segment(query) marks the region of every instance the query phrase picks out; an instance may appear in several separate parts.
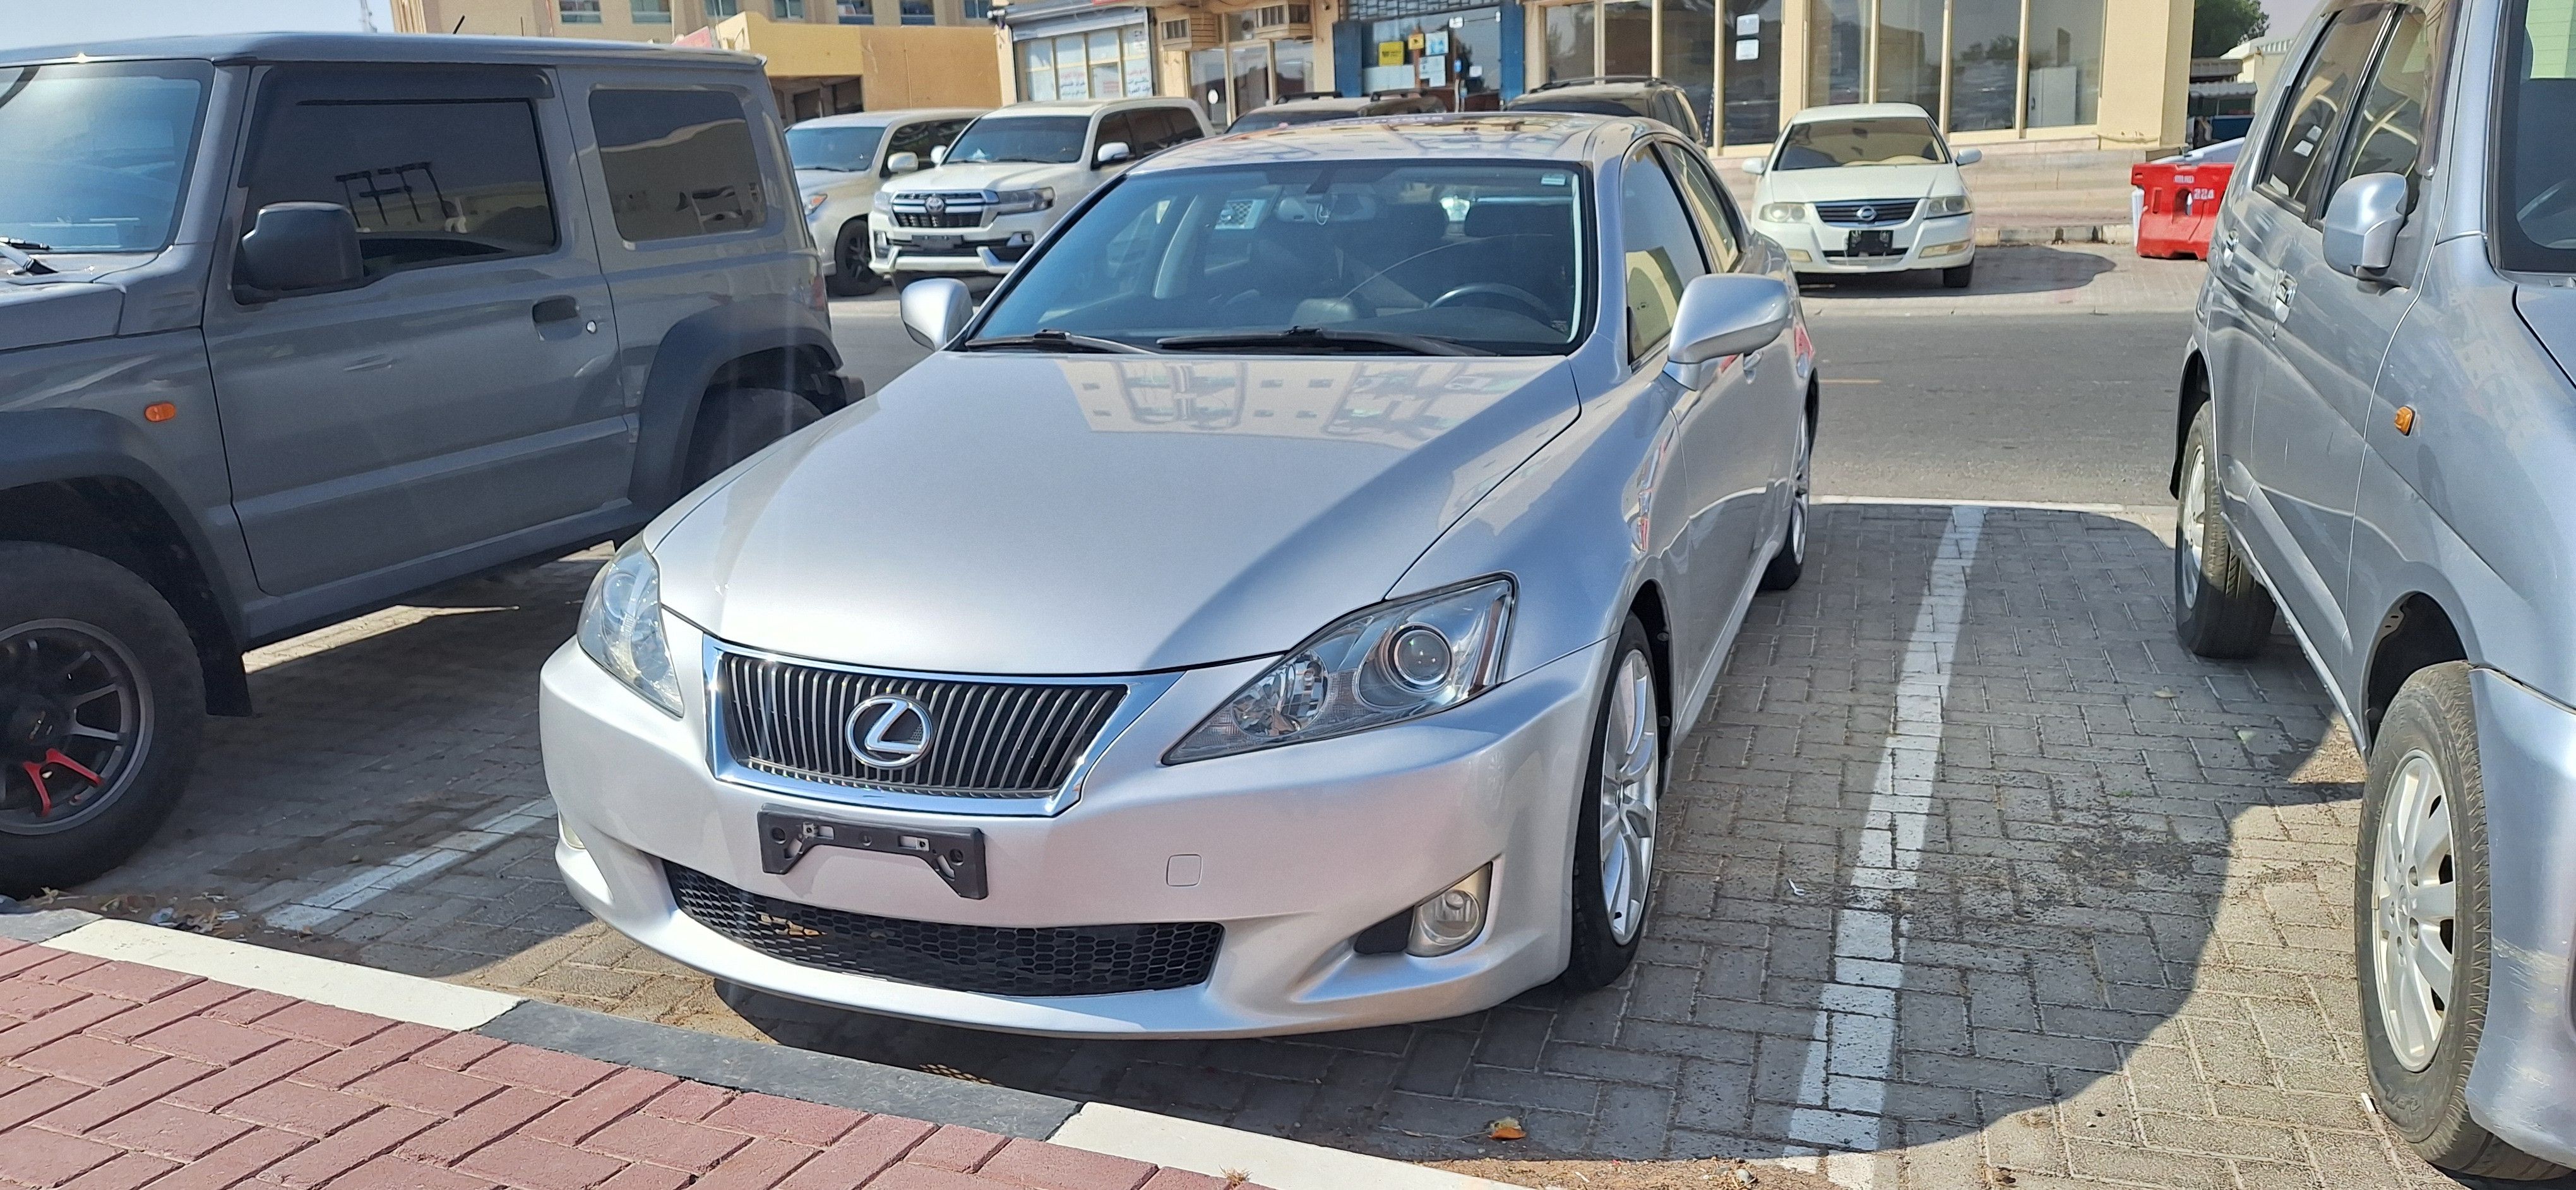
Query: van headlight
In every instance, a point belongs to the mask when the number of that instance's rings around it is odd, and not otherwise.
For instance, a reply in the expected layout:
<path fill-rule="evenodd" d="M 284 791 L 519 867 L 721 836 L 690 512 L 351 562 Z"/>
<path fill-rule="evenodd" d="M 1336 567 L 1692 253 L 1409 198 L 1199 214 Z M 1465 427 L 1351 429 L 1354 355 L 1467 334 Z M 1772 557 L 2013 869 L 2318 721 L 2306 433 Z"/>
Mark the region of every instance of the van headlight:
<path fill-rule="evenodd" d="M 1927 218 L 1947 217 L 1969 214 L 1974 209 L 1968 196 L 1963 193 L 1954 195 L 1935 195 L 1926 200 L 1924 213 Z"/>
<path fill-rule="evenodd" d="M 1348 615 L 1323 629 L 1233 694 L 1165 756 L 1173 764 L 1342 735 L 1412 719 L 1464 703 L 1499 681 L 1514 596 L 1513 581 L 1497 576 L 1386 603 Z"/>
<path fill-rule="evenodd" d="M 604 670 L 664 712 L 678 718 L 682 712 L 678 674 L 672 662 L 658 594 L 658 568 L 639 537 L 628 542 L 594 579 L 582 610 L 577 636 L 582 649 Z"/>
<path fill-rule="evenodd" d="M 1051 187 L 1041 187 L 1033 189 L 999 191 L 989 209 L 993 215 L 1007 215 L 1042 211 L 1052 206 L 1056 194 Z"/>
<path fill-rule="evenodd" d="M 1766 222 L 1783 223 L 1793 223 L 1802 221 L 1806 218 L 1807 204 L 1798 202 L 1776 202 L 1763 205 L 1758 212 L 1759 219 Z"/>

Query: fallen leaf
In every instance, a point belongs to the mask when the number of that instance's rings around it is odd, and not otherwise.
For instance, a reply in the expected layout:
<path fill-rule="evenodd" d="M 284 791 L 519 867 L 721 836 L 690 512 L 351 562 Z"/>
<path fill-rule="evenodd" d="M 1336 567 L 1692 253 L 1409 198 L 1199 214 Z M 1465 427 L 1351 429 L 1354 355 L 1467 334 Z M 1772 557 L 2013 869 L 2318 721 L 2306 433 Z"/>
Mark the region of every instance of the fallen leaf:
<path fill-rule="evenodd" d="M 1507 1116 L 1491 1122 L 1488 1126 L 1488 1138 L 1500 1141 L 1510 1141 L 1524 1139 L 1527 1134 L 1519 1120 L 1515 1117 Z"/>

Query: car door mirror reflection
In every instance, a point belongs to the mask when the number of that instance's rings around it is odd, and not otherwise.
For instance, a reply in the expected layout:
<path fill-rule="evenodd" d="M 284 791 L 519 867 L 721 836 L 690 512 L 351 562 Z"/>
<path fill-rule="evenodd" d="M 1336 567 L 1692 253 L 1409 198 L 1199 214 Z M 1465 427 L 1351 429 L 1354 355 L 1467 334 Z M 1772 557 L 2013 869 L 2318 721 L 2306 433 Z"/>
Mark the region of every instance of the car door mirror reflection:
<path fill-rule="evenodd" d="M 2393 264 L 2398 233 L 2404 227 L 2409 188 L 2405 177 L 2394 173 L 2375 173 L 2350 178 L 2333 193 L 2323 224 L 2323 253 L 2326 264 L 2338 273 L 2373 280 Z"/>
<path fill-rule="evenodd" d="M 1791 288 L 1774 277 L 1748 274 L 1714 274 L 1697 278 L 1686 286 L 1674 320 L 1668 358 L 1684 382 L 1695 387 L 1704 364 L 1754 352 L 1774 342 L 1789 326 L 1795 306 Z"/>
<path fill-rule="evenodd" d="M 1962 167 L 1975 165 L 1982 161 L 1982 150 L 1974 148 L 1963 148 L 1955 151 L 1953 155 L 1954 163 Z"/>
<path fill-rule="evenodd" d="M 903 289 L 899 299 L 901 319 L 908 335 L 924 347 L 937 351 L 949 344 L 965 326 L 973 314 L 973 301 L 965 283 L 953 277 L 935 277 L 917 281 Z"/>

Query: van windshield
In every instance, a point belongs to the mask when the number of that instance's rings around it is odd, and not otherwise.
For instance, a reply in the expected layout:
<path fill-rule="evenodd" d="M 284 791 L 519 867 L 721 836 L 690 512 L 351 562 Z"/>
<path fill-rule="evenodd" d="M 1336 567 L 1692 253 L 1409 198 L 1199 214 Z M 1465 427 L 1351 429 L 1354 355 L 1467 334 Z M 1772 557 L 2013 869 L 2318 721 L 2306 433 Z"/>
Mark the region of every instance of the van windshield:
<path fill-rule="evenodd" d="M 1929 120 L 1918 117 L 1875 117 L 1855 119 L 1828 119 L 1793 124 L 1785 135 L 1774 168 L 1784 170 L 1867 166 L 1939 164 L 1949 159 Z"/>
<path fill-rule="evenodd" d="M 0 236 L 26 252 L 156 252 L 171 241 L 212 70 L 201 60 L 135 63 L 77 63 L 0 68 Z"/>
<path fill-rule="evenodd" d="M 1084 138 L 1090 120 L 1082 116 L 1008 116 L 980 118 L 970 125 L 942 159 L 944 163 L 971 162 L 1019 162 L 1070 163 L 1082 160 Z"/>
<path fill-rule="evenodd" d="M 2512 19 L 2517 35 L 2508 37 L 2509 58 L 2496 151 L 2496 245 L 2499 266 L 2510 271 L 2576 273 L 2576 139 L 2567 135 L 2565 114 L 2576 109 L 2576 0 L 2521 0 Z"/>

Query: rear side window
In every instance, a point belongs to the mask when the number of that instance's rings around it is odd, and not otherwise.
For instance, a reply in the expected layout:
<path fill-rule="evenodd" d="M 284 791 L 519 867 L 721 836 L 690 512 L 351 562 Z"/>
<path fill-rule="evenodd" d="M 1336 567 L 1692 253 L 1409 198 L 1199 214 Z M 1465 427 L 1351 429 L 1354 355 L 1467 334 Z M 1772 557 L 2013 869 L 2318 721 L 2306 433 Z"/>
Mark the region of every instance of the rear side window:
<path fill-rule="evenodd" d="M 1100 148 L 1114 142 L 1125 144 L 1129 149 L 1131 158 L 1144 156 L 1150 149 L 1139 134 L 1134 116 L 1142 113 L 1117 112 L 1105 116 L 1100 123 L 1093 145 L 1095 157 Z"/>
<path fill-rule="evenodd" d="M 1632 364 L 1668 338 L 1686 285 L 1709 271 L 1691 224 L 1672 183 L 1651 152 L 1643 149 L 1632 155 L 1622 174 L 1622 253 L 1626 284 L 1627 340 Z"/>
<path fill-rule="evenodd" d="M 759 165 L 740 96 L 725 90 L 601 90 L 591 93 L 590 108 L 615 225 L 623 239 L 636 243 L 752 229 L 765 223 L 766 211 Z"/>
<path fill-rule="evenodd" d="M 393 102 L 362 102 L 308 99 L 271 108 L 255 135 L 249 171 L 246 216 L 277 202 L 322 202 L 346 206 L 357 221 L 364 270 L 371 277 L 404 270 L 548 253 L 558 240 L 534 112 L 529 101 L 517 99 Z"/>
<path fill-rule="evenodd" d="M 2295 87 L 2284 98 L 2284 106 L 2267 148 L 2256 190 L 2303 214 L 2316 199 L 2312 191 L 2327 171 L 2337 132 L 2352 100 L 2381 28 L 2384 12 L 2374 9 L 2355 9 L 2336 15 Z"/>
<path fill-rule="evenodd" d="M 1721 194 L 1705 163 L 1688 151 L 1669 143 L 1658 146 L 1674 176 L 1681 181 L 1686 202 L 1698 220 L 1714 272 L 1732 272 L 1740 261 L 1741 251 L 1730 203 Z"/>
<path fill-rule="evenodd" d="M 1202 132 L 1198 121 L 1186 110 L 1175 108 L 1160 109 L 1160 117 L 1166 122 L 1167 132 L 1159 147 L 1169 147 L 1201 138 Z"/>

